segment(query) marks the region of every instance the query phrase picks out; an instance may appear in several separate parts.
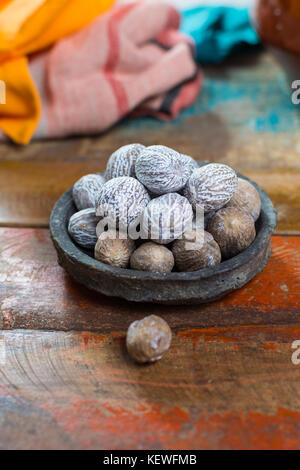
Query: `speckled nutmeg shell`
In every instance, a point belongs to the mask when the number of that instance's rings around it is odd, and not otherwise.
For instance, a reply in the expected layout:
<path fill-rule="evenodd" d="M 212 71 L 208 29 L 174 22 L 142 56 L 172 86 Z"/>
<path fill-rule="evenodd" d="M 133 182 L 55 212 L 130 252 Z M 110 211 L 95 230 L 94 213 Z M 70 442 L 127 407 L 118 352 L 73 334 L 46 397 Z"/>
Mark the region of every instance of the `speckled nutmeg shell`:
<path fill-rule="evenodd" d="M 95 216 L 95 209 L 91 208 L 87 208 L 89 209 L 84 209 L 72 215 L 69 221 L 68 228 L 69 234 L 74 241 L 79 245 L 85 248 L 94 248 L 97 241 L 96 228 L 100 218 Z"/>
<path fill-rule="evenodd" d="M 194 170 L 199 168 L 198 162 L 193 158 L 190 156 L 185 154 L 181 154 L 181 156 L 183 160 L 187 166 L 189 173 L 190 177 Z"/>
<path fill-rule="evenodd" d="M 190 168 L 187 160 L 174 150 L 161 145 L 155 145 L 146 148 L 142 151 L 136 162 L 135 169 L 137 179 L 146 186 L 151 193 L 158 195 L 175 192 L 181 190 L 185 185 L 190 175 Z"/>
<path fill-rule="evenodd" d="M 171 330 L 165 320 L 155 315 L 150 315 L 138 321 L 132 322 L 127 331 L 126 342 L 127 350 L 131 358 L 138 363 L 149 363 L 154 362 L 162 358 L 163 354 L 169 349 L 172 338 Z"/>
<path fill-rule="evenodd" d="M 188 234 L 187 236 L 183 235 L 183 238 L 175 241 L 172 247 L 172 251 L 178 271 L 185 272 L 197 271 L 206 267 L 211 267 L 215 266 L 221 262 L 221 250 L 211 234 L 205 231 L 202 231 L 197 238 L 197 230 L 194 229 L 193 232 Z"/>
<path fill-rule="evenodd" d="M 146 242 L 136 249 L 131 256 L 130 261 L 130 266 L 132 269 L 151 272 L 166 273 L 171 272 L 174 266 L 174 258 L 172 253 L 167 247 L 151 242 Z"/>
<path fill-rule="evenodd" d="M 238 184 L 237 189 L 233 196 L 226 206 L 227 207 L 233 207 L 238 209 L 243 210 L 251 215 L 256 222 L 260 214 L 261 208 L 261 202 L 259 194 L 255 187 L 249 182 L 241 178 L 238 178 Z"/>
<path fill-rule="evenodd" d="M 192 226 L 193 212 L 191 205 L 186 198 L 176 193 L 169 193 L 151 200 L 150 202 L 144 211 L 141 221 L 141 238 L 151 240 L 161 244 L 167 244 L 181 236 L 183 232 L 187 230 Z"/>
<path fill-rule="evenodd" d="M 148 203 L 150 202 L 150 197 L 146 189 L 140 182 L 133 178 L 124 176 L 112 179 L 105 183 L 96 204 L 96 214 L 103 217 L 107 217 L 113 224 L 115 220 L 117 225 L 124 229 L 141 216 Z"/>
<path fill-rule="evenodd" d="M 95 208 L 96 200 L 105 182 L 105 180 L 103 176 L 95 174 L 88 174 L 79 179 L 74 185 L 72 192 L 74 202 L 78 210 L 89 208 Z"/>
<path fill-rule="evenodd" d="M 110 157 L 108 161 L 105 176 L 106 180 L 122 176 L 126 176 L 135 177 L 135 163 L 137 158 L 145 147 L 144 145 L 137 143 L 125 145 L 116 150 Z"/>
<path fill-rule="evenodd" d="M 255 238 L 256 234 L 254 221 L 251 215 L 248 214 L 244 211 L 231 207 L 220 209 L 208 222 L 207 231 L 211 233 L 220 247 L 223 258 L 231 258 L 244 250 L 252 243 Z"/>
<path fill-rule="evenodd" d="M 224 164 L 212 163 L 199 168 L 193 172 L 188 181 L 184 193 L 192 205 L 195 210 L 197 206 L 203 206 L 205 212 L 217 210 L 223 207 L 231 199 L 237 188 L 237 176 L 233 169 Z"/>
<path fill-rule="evenodd" d="M 107 232 L 103 232 L 99 238 L 95 246 L 94 255 L 96 259 L 102 262 L 111 266 L 123 268 L 127 267 L 131 255 L 134 250 L 135 246 L 134 241 L 127 237 L 123 239 L 119 237 L 119 232 L 112 230 L 108 230 Z"/>

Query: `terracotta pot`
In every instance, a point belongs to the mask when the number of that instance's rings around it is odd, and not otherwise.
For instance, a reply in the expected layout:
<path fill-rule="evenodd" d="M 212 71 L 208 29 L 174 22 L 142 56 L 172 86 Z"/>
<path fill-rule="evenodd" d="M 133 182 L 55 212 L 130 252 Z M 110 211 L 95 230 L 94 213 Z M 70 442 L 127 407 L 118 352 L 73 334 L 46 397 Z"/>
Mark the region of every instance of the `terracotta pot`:
<path fill-rule="evenodd" d="M 272 50 L 283 66 L 288 75 L 290 81 L 300 80 L 300 0 L 256 0 L 252 15 L 255 27 L 262 40 L 266 45 L 271 46 Z"/>

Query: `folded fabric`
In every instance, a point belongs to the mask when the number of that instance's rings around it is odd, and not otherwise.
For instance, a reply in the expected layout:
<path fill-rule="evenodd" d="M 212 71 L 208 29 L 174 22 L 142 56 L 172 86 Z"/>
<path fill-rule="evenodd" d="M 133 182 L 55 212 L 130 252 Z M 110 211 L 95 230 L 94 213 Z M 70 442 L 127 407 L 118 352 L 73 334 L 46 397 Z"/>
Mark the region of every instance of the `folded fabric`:
<path fill-rule="evenodd" d="M 0 105 L 0 128 L 16 142 L 25 143 L 29 141 L 37 125 L 40 115 L 40 100 L 29 71 L 27 55 L 46 48 L 58 40 L 82 28 L 106 10 L 113 4 L 114 0 L 85 0 L 83 9 L 82 0 L 5 0 L 0 3 L 0 80 L 4 81 L 6 86 L 6 105 Z"/>
<path fill-rule="evenodd" d="M 235 50 L 245 47 L 254 46 L 259 44 L 259 39 L 250 22 L 249 11 L 247 8 L 240 8 L 208 6 L 201 6 L 182 11 L 182 24 L 181 29 L 185 34 L 189 34 L 196 42 L 197 60 L 202 63 L 219 63 Z"/>
<path fill-rule="evenodd" d="M 176 9 L 159 1 L 145 1 L 116 6 L 81 30 L 57 42 L 52 48 L 30 57 L 29 62 L 29 69 L 42 104 L 39 124 L 34 133 L 35 138 L 61 137 L 76 134 L 89 134 L 102 132 L 129 113 L 153 115 L 162 119 L 174 118 L 185 107 L 189 106 L 195 99 L 201 86 L 202 78 L 193 56 L 194 44 L 192 40 L 179 32 L 180 16 Z M 23 144 L 29 140 L 22 139 Z"/>

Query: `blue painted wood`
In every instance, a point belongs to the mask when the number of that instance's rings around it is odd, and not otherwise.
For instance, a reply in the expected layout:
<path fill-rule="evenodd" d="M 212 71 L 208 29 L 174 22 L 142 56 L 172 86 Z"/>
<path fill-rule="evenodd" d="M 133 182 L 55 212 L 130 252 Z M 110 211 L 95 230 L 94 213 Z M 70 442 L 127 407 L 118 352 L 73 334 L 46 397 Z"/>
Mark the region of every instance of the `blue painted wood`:
<path fill-rule="evenodd" d="M 213 112 L 219 115 L 227 123 L 228 127 L 243 126 L 259 133 L 277 133 L 281 132 L 288 133 L 294 133 L 300 130 L 300 107 L 293 104 L 291 99 L 292 89 L 283 69 L 270 54 L 264 52 L 257 54 L 240 55 L 221 65 L 204 67 L 205 80 L 202 91 L 193 106 L 183 112 L 180 117 L 172 122 L 175 126 L 190 116 L 203 115 L 208 112 Z M 148 128 L 155 130 L 162 124 L 151 118 L 140 118 L 138 119 L 127 119 L 120 125 L 129 128 L 143 129 Z M 229 112 L 231 105 L 240 106 L 239 114 Z"/>

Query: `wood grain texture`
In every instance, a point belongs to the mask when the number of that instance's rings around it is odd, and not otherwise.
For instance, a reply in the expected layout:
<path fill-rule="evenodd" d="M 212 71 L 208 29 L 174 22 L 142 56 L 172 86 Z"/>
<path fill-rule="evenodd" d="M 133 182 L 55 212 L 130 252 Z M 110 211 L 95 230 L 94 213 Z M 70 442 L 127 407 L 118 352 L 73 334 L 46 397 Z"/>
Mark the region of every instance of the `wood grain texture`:
<path fill-rule="evenodd" d="M 148 366 L 137 366 L 128 358 L 124 345 L 125 329 L 107 334 L 83 332 L 74 333 L 22 331 L 4 332 L 1 339 L 2 361 L 0 368 L 0 449 L 216 449 L 299 449 L 300 417 L 300 367 L 291 364 L 292 342 L 300 337 L 300 328 L 296 326 L 249 326 L 243 326 L 173 331 L 172 347 L 161 362 Z"/>
<path fill-rule="evenodd" d="M 80 177 L 84 174 L 103 170 L 111 153 L 120 146 L 137 140 L 146 145 L 161 144 L 173 147 L 200 160 L 223 162 L 233 166 L 237 170 L 255 180 L 269 193 L 279 213 L 278 233 L 300 233 L 300 117 L 298 108 L 292 105 L 289 90 L 286 86 L 282 70 L 268 53 L 233 59 L 221 67 L 206 67 L 204 88 L 196 103 L 174 122 L 164 123 L 150 119 L 127 119 L 102 136 L 78 138 L 54 141 L 35 142 L 26 147 L 0 144 L 0 225 L 5 226 L 48 226 L 50 212 L 57 198 Z"/>
<path fill-rule="evenodd" d="M 292 342 L 300 339 L 300 237 L 272 237 L 273 254 L 267 268 L 244 288 L 218 302 L 194 307 L 140 305 L 95 294 L 73 282 L 57 263 L 47 229 L 0 228 L 0 380 L 0 449 L 299 449 L 300 419 L 300 367 L 291 364 Z M 271 196 L 279 215 L 278 233 L 300 234 L 300 111 L 292 104 L 282 71 L 268 53 L 229 60 L 223 67 L 207 67 L 204 88 L 196 103 L 174 122 L 162 124 L 151 119 L 128 119 L 102 136 L 69 139 L 58 141 L 35 142 L 26 147 L 0 144 L 0 226 L 46 227 L 53 204 L 62 193 L 84 174 L 103 170 L 110 153 L 120 146 L 138 140 L 145 145 L 164 144 L 202 160 L 225 162 L 256 181 Z M 128 359 L 124 345 L 125 331 L 132 321 L 151 313 L 162 315 L 173 329 L 173 345 L 163 360 L 150 366 L 137 366 Z"/>
<path fill-rule="evenodd" d="M 34 229 L 0 228 L 0 324 L 3 329 L 19 328 L 57 330 L 95 330 L 103 332 L 127 328 L 130 322 L 151 313 L 161 315 L 174 327 L 192 328 L 202 326 L 254 324 L 264 324 L 295 323 L 300 320 L 300 237 L 273 237 L 272 242 L 273 253 L 270 261 L 265 270 L 242 289 L 214 303 L 196 306 L 164 306 L 132 303 L 94 293 L 72 281 L 57 263 L 55 252 L 46 229 Z"/>

